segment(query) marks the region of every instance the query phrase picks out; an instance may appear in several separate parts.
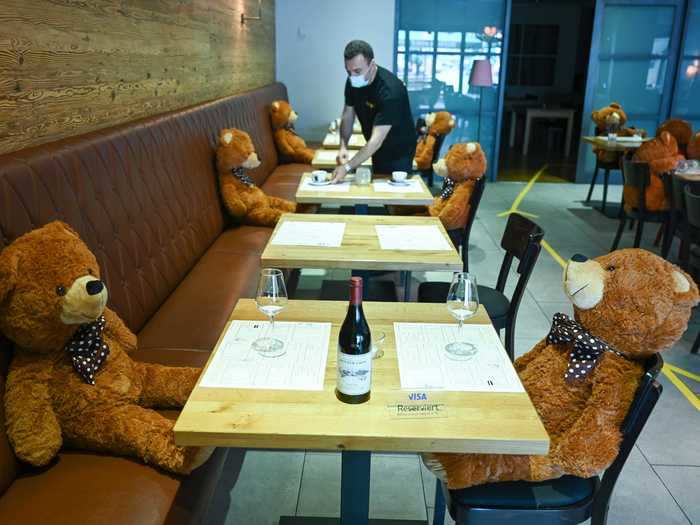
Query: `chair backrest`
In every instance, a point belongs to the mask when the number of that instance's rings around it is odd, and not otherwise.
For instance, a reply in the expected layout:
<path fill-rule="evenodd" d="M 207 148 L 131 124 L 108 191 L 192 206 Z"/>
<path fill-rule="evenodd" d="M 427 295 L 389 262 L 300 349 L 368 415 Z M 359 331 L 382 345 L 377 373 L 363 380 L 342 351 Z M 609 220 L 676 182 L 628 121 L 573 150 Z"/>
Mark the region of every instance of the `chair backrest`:
<path fill-rule="evenodd" d="M 659 398 L 662 392 L 662 386 L 656 380 L 663 366 L 663 359 L 659 354 L 655 354 L 645 361 L 645 372 L 626 417 L 621 426 L 622 439 L 617 457 L 604 473 L 599 487 L 595 494 L 593 503 L 594 515 L 603 516 L 607 513 L 610 498 L 614 489 L 615 484 L 629 455 Z"/>
<path fill-rule="evenodd" d="M 468 257 L 468 247 L 470 234 L 477 212 L 481 200 L 485 189 L 486 181 L 486 177 L 484 175 L 476 181 L 470 197 L 470 202 L 469 213 L 466 220 L 465 227 L 461 229 L 451 230 L 447 232 L 456 248 L 463 247 L 461 252 L 464 272 L 469 272 Z"/>
<path fill-rule="evenodd" d="M 688 185 L 685 180 L 677 176 L 670 176 L 671 190 L 672 191 L 668 192 L 670 203 L 670 208 L 685 217 L 686 211 L 684 188 Z"/>
<path fill-rule="evenodd" d="M 684 200 L 688 223 L 695 228 L 700 228 L 700 195 L 693 192 L 693 186 L 687 183 L 684 190 Z"/>
<path fill-rule="evenodd" d="M 517 213 L 513 213 L 509 217 L 501 242 L 501 246 L 506 252 L 502 263 L 497 282 L 496 289 L 503 294 L 513 259 L 518 259 L 519 263 L 516 270 L 520 275 L 510 302 L 509 316 L 513 315 L 518 309 L 523 294 L 541 251 L 541 242 L 545 232 L 534 222 Z"/>
<path fill-rule="evenodd" d="M 637 188 L 638 192 L 638 201 L 636 206 L 642 213 L 645 209 L 646 199 L 646 189 L 650 183 L 650 171 L 649 164 L 645 162 L 636 162 L 626 157 L 622 159 L 622 169 L 625 186 Z"/>
<path fill-rule="evenodd" d="M 433 153 L 432 164 L 436 163 L 439 159 L 441 149 L 445 139 L 446 135 L 436 135 L 435 138 L 436 138 Z"/>

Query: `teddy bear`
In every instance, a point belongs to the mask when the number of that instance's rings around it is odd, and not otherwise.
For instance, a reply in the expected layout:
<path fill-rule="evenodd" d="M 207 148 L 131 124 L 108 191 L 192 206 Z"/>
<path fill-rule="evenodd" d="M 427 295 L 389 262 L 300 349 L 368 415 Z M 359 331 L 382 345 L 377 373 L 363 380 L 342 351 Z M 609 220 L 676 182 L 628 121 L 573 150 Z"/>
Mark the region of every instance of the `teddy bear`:
<path fill-rule="evenodd" d="M 688 159 L 700 160 L 700 132 L 697 132 L 691 137 L 687 147 L 687 155 L 686 155 Z"/>
<path fill-rule="evenodd" d="M 392 215 L 414 215 L 439 217 L 446 230 L 462 229 L 465 225 L 469 215 L 471 195 L 477 180 L 481 178 L 486 171 L 487 165 L 486 157 L 478 142 L 452 144 L 445 157 L 434 164 L 435 173 L 444 178 L 443 187 L 440 194 L 434 198 L 433 203 L 427 207 L 401 206 L 386 206 Z"/>
<path fill-rule="evenodd" d="M 415 161 L 418 170 L 427 170 L 431 169 L 436 141 L 438 136 L 445 136 L 449 134 L 455 126 L 455 119 L 448 111 L 440 111 L 438 112 L 428 113 L 425 119 L 425 128 L 421 128 L 421 134 L 416 147 Z"/>
<path fill-rule="evenodd" d="M 646 131 L 632 127 L 625 127 L 627 120 L 627 116 L 620 104 L 616 102 L 612 102 L 607 106 L 599 109 L 592 112 L 591 117 L 596 126 L 595 132 L 596 136 L 602 135 L 606 136 L 610 133 L 615 133 L 621 137 L 630 137 L 634 135 L 646 136 Z M 623 153 L 616 151 L 608 151 L 604 149 L 593 146 L 593 151 L 600 162 L 618 164 Z"/>
<path fill-rule="evenodd" d="M 269 110 L 274 137 L 277 149 L 284 162 L 295 162 L 307 164 L 311 164 L 314 157 L 314 150 L 307 147 L 305 141 L 297 135 L 294 129 L 294 123 L 298 119 L 298 115 L 292 108 L 288 102 L 283 100 L 277 100 L 272 103 Z"/>
<path fill-rule="evenodd" d="M 156 412 L 154 408 L 182 408 L 201 373 L 201 368 L 163 366 L 133 361 L 128 355 L 137 348 L 137 339 L 115 312 L 106 307 L 108 292 L 95 257 L 73 229 L 57 220 L 17 238 L 0 253 L 0 332 L 13 343 L 14 351 L 6 380 L 5 417 L 8 438 L 18 459 L 35 466 L 46 466 L 63 446 L 135 457 L 173 473 L 187 474 L 207 460 L 213 449 L 177 446 L 174 439 L 173 421 Z"/>
<path fill-rule="evenodd" d="M 515 368 L 550 438 L 548 455 L 424 454 L 423 460 L 452 490 L 499 481 L 540 481 L 568 475 L 590 477 L 607 468 L 617 456 L 621 440 L 620 427 L 630 407 L 644 372 L 643 361 L 654 354 L 670 348 L 682 335 L 686 328 L 692 307 L 698 303 L 699 296 L 696 284 L 679 268 L 650 252 L 638 249 L 622 249 L 591 260 L 579 255 L 573 256 L 563 272 L 564 290 L 574 309 L 574 321 L 563 314 L 555 314 L 550 333 L 530 351 L 515 361 Z"/>
<path fill-rule="evenodd" d="M 245 173 L 245 169 L 252 169 L 258 167 L 260 163 L 250 136 L 242 130 L 232 128 L 221 130 L 219 136 L 219 144 L 216 152 L 220 189 L 225 206 L 232 217 L 241 223 L 260 226 L 274 226 L 284 213 L 294 213 L 297 208 L 295 203 L 284 199 L 266 195 Z"/>
<path fill-rule="evenodd" d="M 668 119 L 657 129 L 656 136 L 660 136 L 663 131 L 669 132 L 675 139 L 678 145 L 679 150 L 684 154 L 690 141 L 693 135 L 691 126 L 688 121 L 680 119 Z"/>
<path fill-rule="evenodd" d="M 649 185 L 646 190 L 645 203 L 646 209 L 650 211 L 659 211 L 668 209 L 667 197 L 663 182 L 662 175 L 674 169 L 678 161 L 684 158 L 679 152 L 676 141 L 668 131 L 662 131 L 660 135 L 649 141 L 643 143 L 632 156 L 633 161 L 649 163 L 650 177 Z M 624 204 L 627 209 L 636 208 L 639 202 L 639 195 L 637 187 L 625 185 L 623 190 Z"/>

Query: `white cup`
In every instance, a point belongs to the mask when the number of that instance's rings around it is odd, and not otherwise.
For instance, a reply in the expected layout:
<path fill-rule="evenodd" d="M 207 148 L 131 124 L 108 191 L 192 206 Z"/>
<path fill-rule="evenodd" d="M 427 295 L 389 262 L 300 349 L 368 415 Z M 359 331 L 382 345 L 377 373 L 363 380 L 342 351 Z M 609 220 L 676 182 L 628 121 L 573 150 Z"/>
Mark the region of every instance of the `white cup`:
<path fill-rule="evenodd" d="M 393 171 L 392 174 L 392 180 L 395 182 L 404 182 L 407 178 L 407 172 L 403 171 Z"/>
<path fill-rule="evenodd" d="M 325 182 L 327 181 L 329 177 L 329 173 L 323 170 L 316 170 L 311 173 L 312 179 L 313 181 L 318 183 Z"/>

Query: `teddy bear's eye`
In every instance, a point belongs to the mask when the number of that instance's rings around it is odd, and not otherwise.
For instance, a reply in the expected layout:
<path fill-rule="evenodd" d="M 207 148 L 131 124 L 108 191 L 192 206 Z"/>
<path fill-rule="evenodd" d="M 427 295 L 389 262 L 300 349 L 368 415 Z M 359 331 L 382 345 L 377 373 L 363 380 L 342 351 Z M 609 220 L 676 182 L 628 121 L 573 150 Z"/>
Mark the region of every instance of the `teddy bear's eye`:
<path fill-rule="evenodd" d="M 614 265 L 610 265 L 605 269 L 610 272 L 615 271 L 616 267 Z"/>
<path fill-rule="evenodd" d="M 64 287 L 63 286 L 59 286 L 56 288 L 56 292 L 58 296 L 64 296 L 66 293 L 66 291 Z"/>

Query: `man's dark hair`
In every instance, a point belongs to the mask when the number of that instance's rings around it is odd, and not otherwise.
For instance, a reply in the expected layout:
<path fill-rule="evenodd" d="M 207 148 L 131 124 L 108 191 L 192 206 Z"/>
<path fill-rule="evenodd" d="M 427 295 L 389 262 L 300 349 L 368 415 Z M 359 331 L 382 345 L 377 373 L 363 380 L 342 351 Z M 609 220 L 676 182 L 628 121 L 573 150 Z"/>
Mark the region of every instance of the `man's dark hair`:
<path fill-rule="evenodd" d="M 346 46 L 344 52 L 344 57 L 345 61 L 350 60 L 361 54 L 365 57 L 368 63 L 374 58 L 373 48 L 366 42 L 361 40 L 351 40 Z"/>

